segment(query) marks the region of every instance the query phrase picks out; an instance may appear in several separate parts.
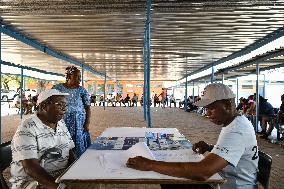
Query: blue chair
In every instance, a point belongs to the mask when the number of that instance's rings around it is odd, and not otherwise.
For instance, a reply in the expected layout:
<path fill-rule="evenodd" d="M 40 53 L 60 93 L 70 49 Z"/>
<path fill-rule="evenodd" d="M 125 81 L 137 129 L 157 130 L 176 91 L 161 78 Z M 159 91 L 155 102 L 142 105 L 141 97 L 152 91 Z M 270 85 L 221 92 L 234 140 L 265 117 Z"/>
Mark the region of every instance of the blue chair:
<path fill-rule="evenodd" d="M 0 165 L 1 173 L 0 177 L 1 181 L 1 189 L 9 189 L 9 188 L 6 182 L 4 177 L 3 176 L 3 171 L 10 166 L 10 164 L 12 161 L 12 156 L 11 145 L 11 141 L 8 142 L 0 144 Z"/>
<path fill-rule="evenodd" d="M 259 151 L 258 153 L 259 157 L 258 168 L 257 181 L 262 185 L 264 189 L 268 189 L 270 174 L 272 162 L 272 157 L 270 155 L 263 153 L 265 152 Z"/>

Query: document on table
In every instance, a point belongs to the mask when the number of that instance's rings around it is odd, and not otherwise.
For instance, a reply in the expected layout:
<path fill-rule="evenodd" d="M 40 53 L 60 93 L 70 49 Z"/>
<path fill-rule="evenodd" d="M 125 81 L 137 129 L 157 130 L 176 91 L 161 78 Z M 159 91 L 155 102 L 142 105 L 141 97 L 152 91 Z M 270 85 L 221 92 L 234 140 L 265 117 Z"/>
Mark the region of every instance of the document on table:
<path fill-rule="evenodd" d="M 141 142 L 137 143 L 127 150 L 123 151 L 123 153 L 120 153 L 119 157 L 118 158 L 116 152 L 109 152 L 99 155 L 99 160 L 101 165 L 105 170 L 112 171 L 118 170 L 124 168 L 126 168 L 126 163 L 128 159 L 134 157 L 138 156 L 142 156 L 149 159 L 155 159 L 152 153 L 148 147 L 145 142 Z"/>
<path fill-rule="evenodd" d="M 174 162 L 197 162 L 201 161 L 204 157 L 203 155 L 195 153 L 190 149 L 182 149 L 178 150 L 166 150 L 152 151 L 154 158 L 159 161 Z"/>

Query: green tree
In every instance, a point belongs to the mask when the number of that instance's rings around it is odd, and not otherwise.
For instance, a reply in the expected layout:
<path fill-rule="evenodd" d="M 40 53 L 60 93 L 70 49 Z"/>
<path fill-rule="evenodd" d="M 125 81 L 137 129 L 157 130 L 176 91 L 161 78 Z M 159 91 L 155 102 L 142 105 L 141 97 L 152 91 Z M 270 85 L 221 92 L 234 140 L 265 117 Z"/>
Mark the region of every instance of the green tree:
<path fill-rule="evenodd" d="M 16 75 L 10 75 L 2 74 L 1 77 L 1 83 L 3 88 L 9 90 L 11 88 L 19 88 L 20 84 L 20 77 Z"/>

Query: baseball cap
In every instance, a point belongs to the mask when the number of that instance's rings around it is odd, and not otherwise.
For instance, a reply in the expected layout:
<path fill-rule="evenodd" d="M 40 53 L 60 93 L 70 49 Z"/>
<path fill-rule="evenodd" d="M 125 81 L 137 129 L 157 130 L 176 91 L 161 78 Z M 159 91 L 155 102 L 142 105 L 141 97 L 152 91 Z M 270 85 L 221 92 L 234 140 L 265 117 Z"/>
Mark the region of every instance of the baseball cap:
<path fill-rule="evenodd" d="M 44 101 L 48 98 L 52 96 L 67 96 L 70 94 L 68 93 L 63 93 L 59 91 L 56 89 L 49 89 L 47 90 L 46 90 L 40 93 L 38 97 L 37 103 L 39 104 Z"/>
<path fill-rule="evenodd" d="M 235 94 L 233 92 L 228 86 L 220 83 L 214 83 L 207 85 L 204 90 L 204 94 L 201 98 L 201 100 L 200 100 L 195 103 L 197 105 L 195 106 L 199 106 L 203 107 L 208 105 L 214 102 L 219 100 L 235 98 Z"/>

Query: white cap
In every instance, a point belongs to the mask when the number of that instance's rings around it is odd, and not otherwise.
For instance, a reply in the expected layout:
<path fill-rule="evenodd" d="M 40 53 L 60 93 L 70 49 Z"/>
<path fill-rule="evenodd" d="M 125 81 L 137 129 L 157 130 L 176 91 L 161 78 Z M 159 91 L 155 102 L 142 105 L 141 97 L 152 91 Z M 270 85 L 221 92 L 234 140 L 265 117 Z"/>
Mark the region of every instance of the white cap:
<path fill-rule="evenodd" d="M 200 100 L 195 103 L 197 105 L 195 106 L 199 106 L 203 107 L 208 105 L 214 102 L 219 100 L 235 98 L 235 95 L 231 89 L 226 85 L 219 83 L 214 83 L 207 85 L 204 90 L 204 93 Z"/>
<path fill-rule="evenodd" d="M 56 89 L 49 89 L 47 90 L 46 90 L 40 93 L 38 97 L 37 103 L 39 104 L 44 101 L 48 98 L 52 96 L 67 96 L 70 94 L 68 93 L 63 93 L 59 91 Z"/>

